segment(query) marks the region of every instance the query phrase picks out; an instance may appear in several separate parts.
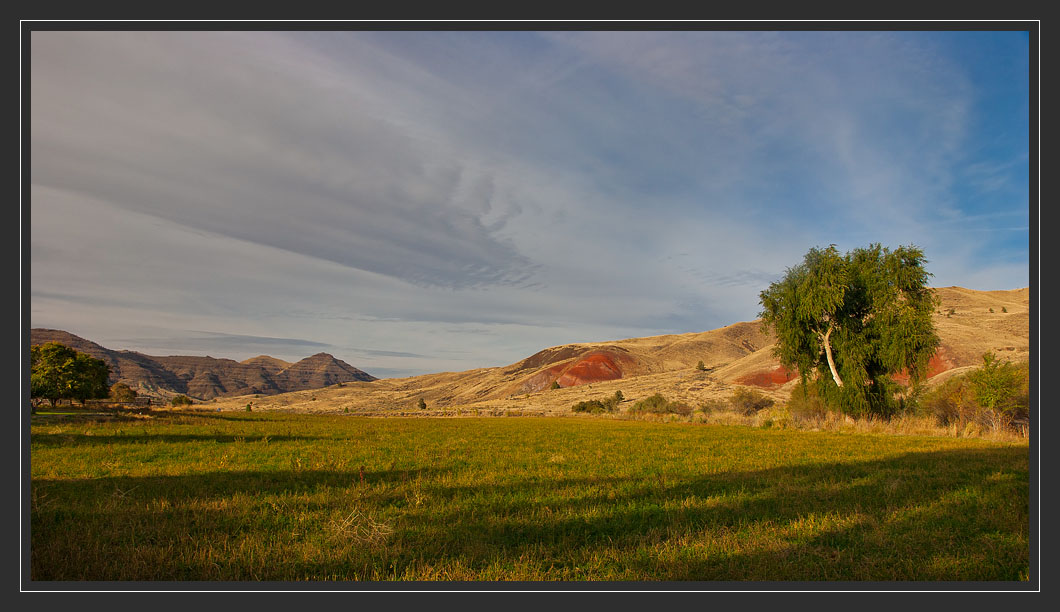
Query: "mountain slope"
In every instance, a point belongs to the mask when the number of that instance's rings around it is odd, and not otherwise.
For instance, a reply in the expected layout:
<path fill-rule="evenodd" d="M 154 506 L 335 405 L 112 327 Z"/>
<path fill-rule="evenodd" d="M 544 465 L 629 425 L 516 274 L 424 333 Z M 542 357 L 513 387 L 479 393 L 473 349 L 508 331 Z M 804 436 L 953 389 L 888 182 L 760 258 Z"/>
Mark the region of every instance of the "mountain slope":
<path fill-rule="evenodd" d="M 758 321 L 736 323 L 712 331 L 550 347 L 508 366 L 376 381 L 304 393 L 288 393 L 254 401 L 256 407 L 295 410 L 381 412 L 397 410 L 418 413 L 415 406 L 422 397 L 431 409 L 528 410 L 538 412 L 567 413 L 572 403 L 589 398 L 600 398 L 620 390 L 631 401 L 659 392 L 670 398 L 695 404 L 714 397 L 727 397 L 736 386 L 752 386 L 778 399 L 787 399 L 798 373 L 786 371 L 772 355 L 774 339 Z M 1023 360 L 1029 358 L 1029 289 L 984 292 L 954 287 L 936 289 L 942 304 L 933 319 L 943 344 L 931 362 L 929 374 L 940 380 L 950 373 L 978 366 L 987 350 L 1007 360 Z M 696 370 L 697 362 L 704 361 L 705 371 Z M 549 389 L 554 381 L 562 388 Z"/>
<path fill-rule="evenodd" d="M 180 393 L 199 399 L 211 399 L 217 397 L 254 394 L 269 395 L 317 388 L 338 383 L 376 380 L 372 376 L 323 352 L 292 364 L 265 355 L 238 362 L 234 360 L 195 356 L 151 356 L 131 351 L 117 351 L 109 349 L 65 331 L 37 328 L 31 330 L 31 345 L 56 341 L 103 360 L 111 367 L 110 383 L 123 382 L 150 395 L 168 396 Z"/>

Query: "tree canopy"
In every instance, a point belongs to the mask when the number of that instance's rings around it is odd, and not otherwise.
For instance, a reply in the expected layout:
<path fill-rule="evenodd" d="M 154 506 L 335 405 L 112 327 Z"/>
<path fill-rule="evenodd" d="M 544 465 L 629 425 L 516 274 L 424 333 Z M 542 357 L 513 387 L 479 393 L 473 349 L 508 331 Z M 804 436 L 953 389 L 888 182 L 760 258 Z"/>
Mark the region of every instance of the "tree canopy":
<path fill-rule="evenodd" d="M 77 399 L 83 403 L 88 399 L 108 397 L 109 389 L 107 385 L 110 369 L 105 362 L 57 342 L 31 346 L 31 397 L 36 398 L 48 399 L 53 407 L 58 399 Z"/>
<path fill-rule="evenodd" d="M 929 360 L 940 343 L 931 318 L 939 300 L 928 286 L 923 252 L 915 246 L 900 247 L 892 251 L 877 244 L 841 255 L 833 244 L 825 249 L 813 248 L 806 255 L 802 263 L 787 269 L 784 277 L 760 293 L 762 323 L 776 334 L 775 356 L 786 366 L 799 371 L 804 382 L 814 376 L 825 395 L 840 404 L 843 410 L 854 414 L 891 412 L 895 386 L 889 375 L 906 370 L 914 383 L 923 378 Z"/>

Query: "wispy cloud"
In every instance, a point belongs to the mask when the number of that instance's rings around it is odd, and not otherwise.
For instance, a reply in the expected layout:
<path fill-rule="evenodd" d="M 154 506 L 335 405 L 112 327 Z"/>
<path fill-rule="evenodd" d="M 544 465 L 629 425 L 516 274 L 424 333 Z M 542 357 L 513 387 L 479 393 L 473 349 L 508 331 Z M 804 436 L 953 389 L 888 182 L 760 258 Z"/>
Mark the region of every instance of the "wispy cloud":
<path fill-rule="evenodd" d="M 917 244 L 925 248 L 939 284 L 999 283 L 991 288 L 1018 287 L 1029 258 L 1026 238 L 1027 150 L 1018 137 L 1027 96 L 1021 74 L 1027 50 L 1016 33 L 844 32 L 34 32 L 32 64 L 32 321 L 84 333 L 90 339 L 177 338 L 191 328 L 231 334 L 196 346 L 216 352 L 237 351 L 234 337 L 303 339 L 311 345 L 275 344 L 285 360 L 319 344 L 365 370 L 411 373 L 509 364 L 549 344 L 708 329 L 755 317 L 758 293 L 814 245 Z"/>

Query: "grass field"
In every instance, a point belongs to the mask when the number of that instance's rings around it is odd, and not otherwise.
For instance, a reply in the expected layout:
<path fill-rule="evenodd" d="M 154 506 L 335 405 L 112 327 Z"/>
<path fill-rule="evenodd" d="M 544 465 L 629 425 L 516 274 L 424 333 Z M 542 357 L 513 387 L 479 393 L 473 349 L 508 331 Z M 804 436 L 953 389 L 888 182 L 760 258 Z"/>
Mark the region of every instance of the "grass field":
<path fill-rule="evenodd" d="M 578 418 L 369 419 L 345 416 L 187 412 L 100 422 L 48 415 L 35 417 L 31 430 L 31 576 L 33 580 L 618 580 L 881 580 L 1017 581 L 1029 579 L 1029 479 L 1027 443 Z"/>

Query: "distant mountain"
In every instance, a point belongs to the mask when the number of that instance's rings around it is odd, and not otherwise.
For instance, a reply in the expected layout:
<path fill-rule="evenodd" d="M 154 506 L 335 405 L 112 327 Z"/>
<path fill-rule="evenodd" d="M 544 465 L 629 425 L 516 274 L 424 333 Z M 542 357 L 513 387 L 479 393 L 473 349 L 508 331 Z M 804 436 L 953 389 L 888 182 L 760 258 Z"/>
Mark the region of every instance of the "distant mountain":
<path fill-rule="evenodd" d="M 58 342 L 106 362 L 111 368 L 110 383 L 123 382 L 152 394 L 162 395 L 183 394 L 199 399 L 210 399 L 215 397 L 254 394 L 271 395 L 293 391 L 315 389 L 339 383 L 376 380 L 372 376 L 326 353 L 319 353 L 292 364 L 263 354 L 241 362 L 228 359 L 193 356 L 152 356 L 128 350 L 115 351 L 65 331 L 36 328 L 31 330 L 31 344 Z"/>

